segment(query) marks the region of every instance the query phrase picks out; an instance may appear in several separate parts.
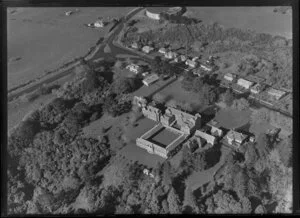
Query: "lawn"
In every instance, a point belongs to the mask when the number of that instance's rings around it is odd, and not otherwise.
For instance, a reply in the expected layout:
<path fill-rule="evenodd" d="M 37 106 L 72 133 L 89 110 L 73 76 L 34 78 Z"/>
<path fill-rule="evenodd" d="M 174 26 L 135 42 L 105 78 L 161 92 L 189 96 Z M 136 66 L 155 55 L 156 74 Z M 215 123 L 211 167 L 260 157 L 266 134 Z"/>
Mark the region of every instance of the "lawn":
<path fill-rule="evenodd" d="M 198 97 L 196 93 L 185 91 L 181 86 L 181 82 L 179 79 L 169 85 L 159 92 L 160 95 L 164 96 L 164 98 L 166 102 L 167 103 L 171 101 L 175 100 L 177 105 L 183 105 L 188 104 L 190 105 L 192 110 L 198 111 L 201 112 L 203 108 L 202 107 L 198 100 L 199 97 Z"/>
<path fill-rule="evenodd" d="M 245 110 L 241 111 L 234 109 L 220 109 L 222 110 L 218 111 L 215 118 L 218 123 L 219 121 L 220 126 L 221 126 L 227 129 L 238 128 L 244 126 L 248 123 L 249 123 L 251 112 L 250 110 Z"/>

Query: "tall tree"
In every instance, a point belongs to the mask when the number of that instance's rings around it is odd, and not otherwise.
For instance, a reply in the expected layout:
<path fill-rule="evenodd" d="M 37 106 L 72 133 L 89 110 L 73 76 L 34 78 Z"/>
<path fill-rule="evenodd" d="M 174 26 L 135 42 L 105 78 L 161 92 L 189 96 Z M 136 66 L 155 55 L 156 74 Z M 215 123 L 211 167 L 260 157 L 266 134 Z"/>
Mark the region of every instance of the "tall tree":
<path fill-rule="evenodd" d="M 171 214 L 179 214 L 181 212 L 180 201 L 178 196 L 177 193 L 176 193 L 174 188 L 171 188 L 171 190 L 169 192 L 167 199 L 169 206 L 169 210 Z"/>

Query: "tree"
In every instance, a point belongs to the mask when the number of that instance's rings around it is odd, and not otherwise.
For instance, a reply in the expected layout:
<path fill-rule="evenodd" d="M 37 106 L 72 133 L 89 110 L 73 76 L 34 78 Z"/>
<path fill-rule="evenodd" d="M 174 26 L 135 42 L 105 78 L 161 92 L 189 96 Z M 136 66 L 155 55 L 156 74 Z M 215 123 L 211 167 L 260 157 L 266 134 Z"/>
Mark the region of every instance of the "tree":
<path fill-rule="evenodd" d="M 171 214 L 179 214 L 181 211 L 180 205 L 180 201 L 178 195 L 176 193 L 174 188 L 171 188 L 167 197 L 167 199 L 169 206 L 169 210 Z"/>
<path fill-rule="evenodd" d="M 263 133 L 262 133 L 258 136 L 257 141 L 258 142 L 254 145 L 257 145 L 255 146 L 258 152 L 260 158 L 264 160 L 265 160 L 267 156 L 269 153 L 270 149 L 268 141 L 267 135 Z"/>
<path fill-rule="evenodd" d="M 125 94 L 130 93 L 136 90 L 138 86 L 138 82 L 136 78 L 130 78 L 119 76 L 113 83 L 113 89 L 114 93 L 118 94 Z"/>
<path fill-rule="evenodd" d="M 249 101 L 244 98 L 240 98 L 242 99 L 237 99 L 233 100 L 232 107 L 233 108 L 239 110 L 245 110 L 249 108 L 250 106 Z"/>
<path fill-rule="evenodd" d="M 226 92 L 221 95 L 221 99 L 229 108 L 232 104 L 234 99 L 234 97 L 231 90 L 227 89 Z"/>
<path fill-rule="evenodd" d="M 198 93 L 202 90 L 203 86 L 203 80 L 199 77 L 198 77 L 194 79 L 193 84 L 192 91 L 196 93 Z"/>
<path fill-rule="evenodd" d="M 276 146 L 277 149 L 279 153 L 281 160 L 284 164 L 286 167 L 290 167 L 292 163 L 292 135 L 290 135 L 287 139 L 283 140 L 279 143 Z"/>

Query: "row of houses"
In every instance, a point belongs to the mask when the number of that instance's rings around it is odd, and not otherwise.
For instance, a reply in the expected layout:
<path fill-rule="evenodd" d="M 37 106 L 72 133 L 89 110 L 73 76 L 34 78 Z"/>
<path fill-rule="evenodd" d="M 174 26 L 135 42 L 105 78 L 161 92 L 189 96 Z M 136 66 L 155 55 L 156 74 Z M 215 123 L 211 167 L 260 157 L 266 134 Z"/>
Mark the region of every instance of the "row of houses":
<path fill-rule="evenodd" d="M 248 90 L 253 94 L 260 94 L 266 87 L 266 85 L 261 81 L 256 82 L 252 81 L 242 78 L 237 78 L 237 75 L 230 73 L 226 73 L 223 78 L 230 83 L 235 83 L 236 81 L 236 84 L 246 90 Z M 287 93 L 284 91 L 280 90 L 270 87 L 267 91 L 267 93 L 270 97 L 276 99 L 274 100 L 278 100 Z"/>

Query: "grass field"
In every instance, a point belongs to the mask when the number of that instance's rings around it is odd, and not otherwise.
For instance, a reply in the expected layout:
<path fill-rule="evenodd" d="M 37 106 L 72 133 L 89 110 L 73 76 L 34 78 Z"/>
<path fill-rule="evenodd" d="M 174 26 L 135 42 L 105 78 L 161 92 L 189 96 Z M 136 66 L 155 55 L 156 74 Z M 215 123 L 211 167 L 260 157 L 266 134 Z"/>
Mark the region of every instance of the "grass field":
<path fill-rule="evenodd" d="M 249 123 L 251 112 L 250 110 L 245 110 L 241 111 L 234 109 L 223 109 L 219 111 L 218 111 L 215 118 L 219 123 L 221 127 L 222 126 L 227 129 L 238 128 L 247 124 L 248 123 Z"/>
<path fill-rule="evenodd" d="M 177 80 L 159 92 L 159 94 L 162 94 L 165 98 L 167 103 L 170 101 L 175 100 L 178 105 L 183 105 L 187 103 L 190 104 L 193 110 L 198 111 L 200 112 L 203 108 L 202 109 L 200 102 L 199 104 L 198 98 L 199 98 L 196 93 L 188 92 L 184 90 L 181 86 L 181 82 L 178 80 Z"/>
<path fill-rule="evenodd" d="M 210 23 L 217 22 L 222 25 L 226 27 L 232 27 L 246 29 L 251 29 L 259 33 L 268 33 L 274 35 L 280 35 L 290 39 L 292 38 L 292 14 L 288 13 L 286 14 L 276 13 L 272 12 L 275 7 L 187 7 L 186 15 L 199 18 L 205 23 Z"/>
<path fill-rule="evenodd" d="M 59 8 L 51 7 L 45 8 L 37 7 L 27 8 L 9 8 L 7 15 L 7 46 L 8 50 L 7 54 L 8 62 L 8 89 L 24 83 L 45 73 L 45 70 L 50 70 L 55 69 L 62 64 L 87 53 L 89 48 L 95 45 L 98 39 L 108 31 L 110 25 L 106 27 L 97 29 L 86 28 L 83 24 L 94 22 L 99 17 L 118 17 L 129 12 L 133 7 L 94 8 L 77 8 L 80 10 L 70 16 L 65 16 L 64 12 L 70 10 L 75 10 L 75 8 Z M 15 13 L 10 13 L 11 9 L 15 9 Z"/>

